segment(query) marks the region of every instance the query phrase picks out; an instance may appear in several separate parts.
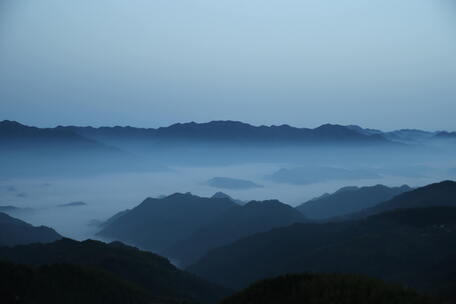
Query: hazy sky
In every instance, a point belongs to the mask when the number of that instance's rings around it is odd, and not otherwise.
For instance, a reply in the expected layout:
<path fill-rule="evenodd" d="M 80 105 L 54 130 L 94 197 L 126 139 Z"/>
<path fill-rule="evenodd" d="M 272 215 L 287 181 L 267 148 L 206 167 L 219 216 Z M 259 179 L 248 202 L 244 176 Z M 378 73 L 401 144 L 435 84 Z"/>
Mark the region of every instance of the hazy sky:
<path fill-rule="evenodd" d="M 355 124 L 389 130 L 395 128 L 456 129 L 456 4 L 453 0 L 73 0 L 0 0 L 0 119 L 9 119 L 40 126 L 54 126 L 58 124 L 160 126 L 178 122 L 226 119 L 240 120 L 256 124 L 287 124 L 312 127 L 325 123 Z"/>

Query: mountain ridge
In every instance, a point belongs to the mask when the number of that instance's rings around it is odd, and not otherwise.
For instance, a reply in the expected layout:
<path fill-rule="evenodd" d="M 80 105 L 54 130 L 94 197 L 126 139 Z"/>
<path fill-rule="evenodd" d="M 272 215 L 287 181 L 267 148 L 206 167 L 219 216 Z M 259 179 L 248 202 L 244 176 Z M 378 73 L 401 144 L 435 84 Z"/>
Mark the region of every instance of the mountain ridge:
<path fill-rule="evenodd" d="M 90 127 L 68 126 L 58 126 L 54 128 L 43 129 L 35 128 L 41 130 L 68 131 L 93 140 L 100 140 L 117 137 L 128 138 L 138 138 L 163 141 L 164 140 L 205 141 L 210 140 L 218 142 L 238 142 L 242 143 L 249 142 L 280 142 L 309 143 L 341 142 L 383 144 L 389 144 L 387 140 L 377 134 L 366 135 L 340 125 L 329 124 L 325 124 L 313 129 L 309 128 L 299 128 L 286 125 L 257 126 L 237 121 L 228 121 L 212 121 L 205 123 L 197 123 L 193 122 L 185 123 L 176 123 L 166 127 L 152 128 L 137 128 L 128 126 L 122 127 L 118 126 L 112 127 Z M 0 122 L 0 130 L 2 125 Z"/>
<path fill-rule="evenodd" d="M 33 226 L 30 224 L 9 215 L 0 211 L 0 246 L 13 246 L 17 245 L 34 243 L 43 242 L 52 242 L 63 237 L 53 229 L 45 226 Z"/>
<path fill-rule="evenodd" d="M 405 284 L 423 291 L 435 291 L 449 282 L 447 277 L 456 271 L 455 264 L 448 264 L 444 261 L 456 261 L 456 244 L 452 241 L 456 234 L 456 207 L 430 207 L 428 208 L 399 209 L 376 215 L 360 220 L 341 222 L 317 223 L 299 223 L 246 237 L 228 245 L 214 249 L 196 263 L 186 269 L 191 272 L 222 285 L 237 289 L 243 288 L 260 279 L 283 274 L 300 272 L 337 273 L 355 273 L 378 278 L 391 282 Z"/>
<path fill-rule="evenodd" d="M 197 196 L 190 193 L 176 193 L 163 198 L 148 198 L 131 210 L 118 216 L 105 225 L 97 235 L 104 238 L 119 240 L 144 248 L 153 250 L 159 252 L 169 246 L 173 243 L 185 238 L 223 212 L 238 205 L 229 198 L 206 198 Z M 147 229 L 147 233 L 143 232 Z"/>
<path fill-rule="evenodd" d="M 294 223 L 308 221 L 305 217 L 292 207 L 277 200 L 267 200 L 265 201 L 251 201 L 244 205 L 233 207 L 216 217 L 185 239 L 174 244 L 169 248 L 164 251 L 164 254 L 179 261 L 179 264 L 185 267 L 202 257 L 205 253 L 214 248 L 226 245 L 239 239 L 253 234 L 270 230 L 277 227 L 287 226 Z"/>
<path fill-rule="evenodd" d="M 397 195 L 412 189 L 405 185 L 398 187 L 389 187 L 382 185 L 374 185 L 376 186 L 358 187 L 344 187 L 331 194 L 327 193 L 319 197 L 314 198 L 296 207 L 296 209 L 303 213 L 306 216 L 312 219 L 321 220 L 330 219 L 334 217 L 342 216 L 375 206 L 377 204 L 391 199 Z"/>
<path fill-rule="evenodd" d="M 229 293 L 229 290 L 218 286 L 177 268 L 170 263 L 168 259 L 153 253 L 140 250 L 136 248 L 117 242 L 107 244 L 99 241 L 87 240 L 81 242 L 66 238 L 46 244 L 34 244 L 0 248 L 0 257 L 5 260 L 20 264 L 35 266 L 68 264 L 78 266 L 89 267 L 110 273 L 141 288 L 153 297 L 158 297 L 175 299 L 177 303 L 192 303 L 196 302 L 207 303 L 213 303 Z"/>
<path fill-rule="evenodd" d="M 456 182 L 451 180 L 446 180 L 441 182 L 431 184 L 408 191 L 400 194 L 387 201 L 381 202 L 369 208 L 342 217 L 342 219 L 354 219 L 361 218 L 379 213 L 396 209 L 440 206 L 456 206 Z"/>

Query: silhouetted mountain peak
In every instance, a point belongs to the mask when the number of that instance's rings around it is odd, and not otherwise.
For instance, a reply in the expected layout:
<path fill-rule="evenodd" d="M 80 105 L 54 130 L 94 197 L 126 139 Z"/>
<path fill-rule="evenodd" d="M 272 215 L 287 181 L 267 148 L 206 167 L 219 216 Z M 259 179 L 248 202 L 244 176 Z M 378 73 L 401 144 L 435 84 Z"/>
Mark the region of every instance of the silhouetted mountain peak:
<path fill-rule="evenodd" d="M 0 213 L 0 224 L 4 224 L 4 223 L 17 225 L 24 226 L 28 226 L 30 225 L 20 220 L 10 216 L 8 214 L 1 212 Z"/>
<path fill-rule="evenodd" d="M 245 205 L 245 202 L 241 201 L 242 200 L 232 198 L 232 197 L 225 193 L 220 191 L 218 192 L 217 192 L 210 198 L 215 199 L 226 199 L 230 200 L 235 203 L 241 205 Z"/>
<path fill-rule="evenodd" d="M 4 121 L 0 121 L 0 127 L 3 128 L 26 128 L 26 126 L 16 121 L 6 120 L 2 120 Z"/>
<path fill-rule="evenodd" d="M 216 192 L 211 198 L 224 198 L 233 199 L 230 196 L 225 193 L 218 191 L 220 192 Z"/>
<path fill-rule="evenodd" d="M 193 121 L 185 123 L 176 123 L 171 125 L 167 127 L 161 127 L 157 130 L 185 130 L 189 129 L 193 130 L 197 129 L 199 130 L 214 129 L 234 129 L 255 128 L 252 125 L 238 121 L 225 120 L 225 121 L 219 120 L 221 121 L 212 121 L 204 123 L 197 123 Z"/>
<path fill-rule="evenodd" d="M 369 134 L 362 134 L 345 126 L 335 124 L 331 124 L 327 123 L 320 126 L 314 129 L 317 133 L 323 136 L 339 137 L 346 138 L 360 138 L 365 136 L 369 138 L 374 138 L 373 135 Z"/>
<path fill-rule="evenodd" d="M 288 208 L 292 208 L 292 207 L 286 204 L 279 201 L 279 200 L 271 199 L 273 200 L 255 201 L 256 200 L 250 201 L 244 205 L 244 208 Z"/>
<path fill-rule="evenodd" d="M 16 245 L 33 243 L 44 242 L 51 242 L 59 239 L 62 237 L 57 232 L 50 228 L 45 226 L 33 226 L 30 224 L 23 221 L 10 216 L 4 213 L 0 212 L 0 246 L 12 246 Z"/>
<path fill-rule="evenodd" d="M 308 221 L 301 213 L 290 206 L 277 200 L 267 200 L 265 201 L 251 201 L 243 206 L 233 206 L 213 219 L 206 225 L 196 231 L 186 239 L 180 240 L 165 250 L 167 255 L 178 260 L 183 265 L 188 265 L 197 260 L 210 250 L 230 243 L 240 238 L 260 232 L 267 231 L 273 228 L 287 226 L 293 223 Z"/>
<path fill-rule="evenodd" d="M 347 128 L 346 127 L 341 125 L 335 124 L 325 123 L 327 124 L 323 124 L 316 128 L 315 130 L 347 130 Z"/>
<path fill-rule="evenodd" d="M 181 200 L 186 199 L 198 199 L 201 197 L 191 194 L 193 193 L 189 192 L 181 193 L 177 192 L 166 197 L 162 199 L 169 200 L 173 200 L 177 199 Z"/>
<path fill-rule="evenodd" d="M 152 198 L 148 198 L 131 210 L 116 217 L 108 222 L 99 233 L 100 236 L 122 241 L 152 250 L 160 250 L 179 240 L 183 239 L 210 221 L 216 216 L 237 205 L 232 200 L 225 198 L 209 198 L 201 197 L 188 193 L 175 193 L 162 199 Z"/>
<path fill-rule="evenodd" d="M 382 134 L 383 132 L 380 130 L 375 129 L 363 128 L 361 126 L 355 125 L 348 125 L 346 127 L 352 130 L 354 130 L 361 134 L 368 135 Z"/>
<path fill-rule="evenodd" d="M 359 187 L 357 186 L 348 186 L 341 188 L 334 193 L 339 193 L 349 191 L 355 191 L 359 189 Z"/>

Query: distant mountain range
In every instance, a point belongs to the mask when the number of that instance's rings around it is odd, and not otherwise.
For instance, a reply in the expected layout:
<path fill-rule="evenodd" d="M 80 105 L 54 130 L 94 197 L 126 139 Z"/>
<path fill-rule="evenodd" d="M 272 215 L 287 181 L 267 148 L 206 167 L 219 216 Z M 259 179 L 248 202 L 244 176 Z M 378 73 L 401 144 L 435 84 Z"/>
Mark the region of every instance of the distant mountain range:
<path fill-rule="evenodd" d="M 408 148 L 420 148 L 421 156 L 434 151 L 436 147 L 423 149 L 425 143 L 456 143 L 453 132 L 430 132 L 415 130 L 403 130 L 391 132 L 385 132 L 357 127 L 326 124 L 316 128 L 298 128 L 286 125 L 276 126 L 255 126 L 235 121 L 214 121 L 206 123 L 183 123 L 160 128 L 108 127 L 95 128 L 91 127 L 63 126 L 52 128 L 38 128 L 24 125 L 14 121 L 1 121 L 0 126 L 0 165 L 3 169 L 0 174 L 4 176 L 69 175 L 84 175 L 96 173 L 157 171 L 165 169 L 169 166 L 178 164 L 215 164 L 236 163 L 248 161 L 256 162 L 289 159 L 299 160 L 302 156 L 301 152 L 312 154 L 313 149 L 324 149 L 326 153 L 314 155 L 324 159 L 337 152 L 329 148 L 346 149 L 354 149 L 367 148 L 362 157 L 381 154 L 380 149 L 391 150 L 407 154 Z M 445 144 L 439 147 L 441 153 L 449 158 Z M 354 157 L 355 153 L 345 153 L 344 158 Z M 202 157 L 208 153 L 212 157 Z"/>
<path fill-rule="evenodd" d="M 377 186 L 363 187 L 344 187 L 331 194 L 327 193 L 319 197 L 310 200 L 296 207 L 296 209 L 303 213 L 308 219 L 322 220 L 345 215 L 366 209 L 388 200 L 404 192 L 412 190 L 411 188 L 405 185 L 400 187 L 389 187 L 382 185 L 375 185 Z"/>
<path fill-rule="evenodd" d="M 50 228 L 45 226 L 35 227 L 25 222 L 0 212 L 0 246 L 13 246 L 22 244 L 39 243 L 45 243 L 54 241 L 63 238 L 57 232 Z"/>
<path fill-rule="evenodd" d="M 436 138 L 441 139 L 448 139 L 455 140 L 456 138 L 456 132 L 452 132 L 442 131 L 443 132 L 438 132 L 435 136 Z"/>
<path fill-rule="evenodd" d="M 229 294 L 229 290 L 208 282 L 189 273 L 180 270 L 173 266 L 167 259 L 152 253 L 141 251 L 118 242 L 107 244 L 97 241 L 88 240 L 81 242 L 68 239 L 63 239 L 52 243 L 25 245 L 10 248 L 0 247 L 0 258 L 10 262 L 35 266 L 49 265 L 55 268 L 59 265 L 72 265 L 73 269 L 79 280 L 84 268 L 92 271 L 86 274 L 88 281 L 78 281 L 76 286 L 71 286 L 72 279 L 71 274 L 66 267 L 60 272 L 60 277 L 65 278 L 70 290 L 79 289 L 80 293 L 86 295 L 87 291 L 100 295 L 95 288 L 99 283 L 105 288 L 110 286 L 114 288 L 113 282 L 103 282 L 108 274 L 111 281 L 124 282 L 124 284 L 119 284 L 128 295 L 132 289 L 136 287 L 136 297 L 145 295 L 148 300 L 143 303 L 214 303 Z M 58 273 L 48 277 L 54 281 Z M 123 303 L 130 303 L 127 296 Z M 81 300 L 74 303 L 86 303 Z M 107 274 L 100 277 L 100 272 Z M 25 293 L 25 289 L 19 292 Z"/>
<path fill-rule="evenodd" d="M 353 125 L 345 126 L 350 129 L 366 135 L 380 135 L 389 140 L 394 142 L 407 143 L 421 143 L 429 141 L 443 139 L 452 138 L 456 138 L 456 132 L 438 131 L 426 131 L 415 129 L 404 129 L 385 132 L 380 130 L 363 128 L 359 126 Z"/>
<path fill-rule="evenodd" d="M 13 177 L 17 176 L 56 175 L 75 176 L 103 172 L 115 172 L 129 170 L 148 170 L 158 169 L 158 165 L 145 163 L 117 147 L 86 137 L 66 128 L 39 128 L 27 126 L 13 121 L 1 121 L 0 126 L 0 165 L 1 169 L 0 176 Z"/>
<path fill-rule="evenodd" d="M 363 219 L 339 222 L 317 223 L 300 223 L 243 238 L 228 245 L 214 249 L 192 266 L 188 270 L 205 278 L 234 289 L 242 288 L 259 279 L 282 274 L 301 272 L 358 273 L 380 278 L 432 292 L 452 291 L 449 286 L 456 271 L 456 244 L 453 240 L 456 236 L 456 182 L 446 181 L 403 193 L 384 203 L 380 203 L 375 211 L 381 212 Z"/>
<path fill-rule="evenodd" d="M 252 201 L 242 206 L 234 206 L 225 212 L 212 219 L 209 223 L 205 225 L 184 240 L 178 242 L 163 252 L 167 256 L 177 260 L 181 266 L 185 266 L 195 262 L 211 249 L 229 244 L 240 238 L 260 232 L 271 230 L 273 228 L 287 226 L 299 222 L 306 222 L 305 217 L 293 208 L 276 200 L 271 200 L 267 201 Z"/>
<path fill-rule="evenodd" d="M 387 142 L 383 137 L 375 134 L 371 135 L 362 134 L 349 128 L 337 125 L 323 125 L 315 129 L 303 128 L 297 128 L 286 125 L 276 126 L 256 126 L 236 121 L 214 121 L 206 123 L 179 123 L 166 127 L 145 129 L 128 127 L 116 127 L 112 128 L 106 127 L 101 128 L 81 127 L 57 127 L 60 129 L 70 130 L 85 137 L 102 141 L 106 141 L 124 138 L 153 140 L 163 142 L 171 141 L 188 142 L 199 142 L 222 143 L 226 142 L 246 144 L 247 143 L 292 143 L 296 144 L 317 143 L 330 143 L 334 142 L 339 143 L 383 143 Z"/>
<path fill-rule="evenodd" d="M 356 144 L 384 144 L 389 142 L 412 143 L 421 142 L 433 139 L 456 138 L 456 132 L 441 131 L 433 132 L 418 130 L 408 129 L 385 132 L 373 129 L 368 129 L 353 125 L 346 126 L 331 124 L 325 124 L 314 129 L 293 127 L 288 125 L 272 126 L 256 126 L 236 121 L 213 121 L 206 123 L 179 123 L 164 127 L 157 128 L 113 127 L 98 127 L 59 126 L 54 128 L 39 128 L 27 126 L 14 121 L 0 121 L 0 141 L 10 144 L 15 141 L 25 141 L 36 144 L 41 143 L 65 142 L 69 144 L 76 144 L 90 148 L 101 148 L 100 143 L 104 145 L 113 146 L 120 141 L 148 141 L 156 143 L 176 142 L 208 142 L 214 144 L 227 142 L 244 144 L 267 143 L 272 144 L 277 143 L 308 144 L 339 143 Z"/>
<path fill-rule="evenodd" d="M 233 121 L 214 121 L 207 123 L 180 123 L 165 127 L 155 129 L 151 128 L 147 129 L 128 127 L 102 127 L 98 128 L 69 126 L 44 129 L 29 127 L 13 121 L 2 121 L 0 125 L 0 139 L 9 141 L 21 139 L 33 140 L 33 142 L 59 140 L 68 142 L 91 143 L 101 142 L 110 144 L 119 140 L 147 140 L 157 142 L 170 141 L 193 142 L 205 142 L 218 143 L 222 142 L 243 143 L 282 143 L 286 142 L 299 144 L 312 143 L 329 143 L 333 142 L 340 143 L 384 143 L 388 141 L 378 134 L 365 134 L 344 126 L 326 124 L 314 129 L 292 127 L 287 125 L 277 126 L 253 126 L 245 123 Z"/>
<path fill-rule="evenodd" d="M 98 142 L 80 135 L 70 130 L 61 128 L 41 128 L 26 126 L 14 121 L 0 121 L 0 142 L 2 145 L 0 151 L 4 151 L 28 148 L 41 148 L 49 151 L 52 148 L 56 147 L 62 150 L 67 150 L 75 152 L 86 150 L 106 152 L 116 150 Z"/>

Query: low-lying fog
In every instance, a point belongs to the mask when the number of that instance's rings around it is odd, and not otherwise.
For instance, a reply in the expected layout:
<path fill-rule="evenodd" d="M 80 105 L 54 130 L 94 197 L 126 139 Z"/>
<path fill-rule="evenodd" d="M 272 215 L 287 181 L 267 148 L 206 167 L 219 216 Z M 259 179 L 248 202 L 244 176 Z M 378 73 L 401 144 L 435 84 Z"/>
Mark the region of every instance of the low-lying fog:
<path fill-rule="evenodd" d="M 147 197 L 154 197 L 171 194 L 175 192 L 189 192 L 202 196 L 212 196 L 215 192 L 222 191 L 237 199 L 245 201 L 253 200 L 278 199 L 291 205 L 296 205 L 327 192 L 333 192 L 342 187 L 351 185 L 362 186 L 381 184 L 389 186 L 398 186 L 404 184 L 415 187 L 446 179 L 454 178 L 456 173 L 456 161 L 441 160 L 433 162 L 425 162 L 401 165 L 396 162 L 377 164 L 373 163 L 365 164 L 361 167 L 349 167 L 343 163 L 326 166 L 314 164 L 278 163 L 249 163 L 232 165 L 199 167 L 193 166 L 170 166 L 168 170 L 149 172 L 137 172 L 95 175 L 76 177 L 50 177 L 6 178 L 0 179 L 0 206 L 10 205 L 26 209 L 11 214 L 34 225 L 46 225 L 52 227 L 65 236 L 77 239 L 93 238 L 97 228 L 96 224 L 106 219 L 119 211 L 134 207 L 140 203 Z M 273 177 L 282 176 L 284 172 L 289 175 L 284 179 Z"/>

